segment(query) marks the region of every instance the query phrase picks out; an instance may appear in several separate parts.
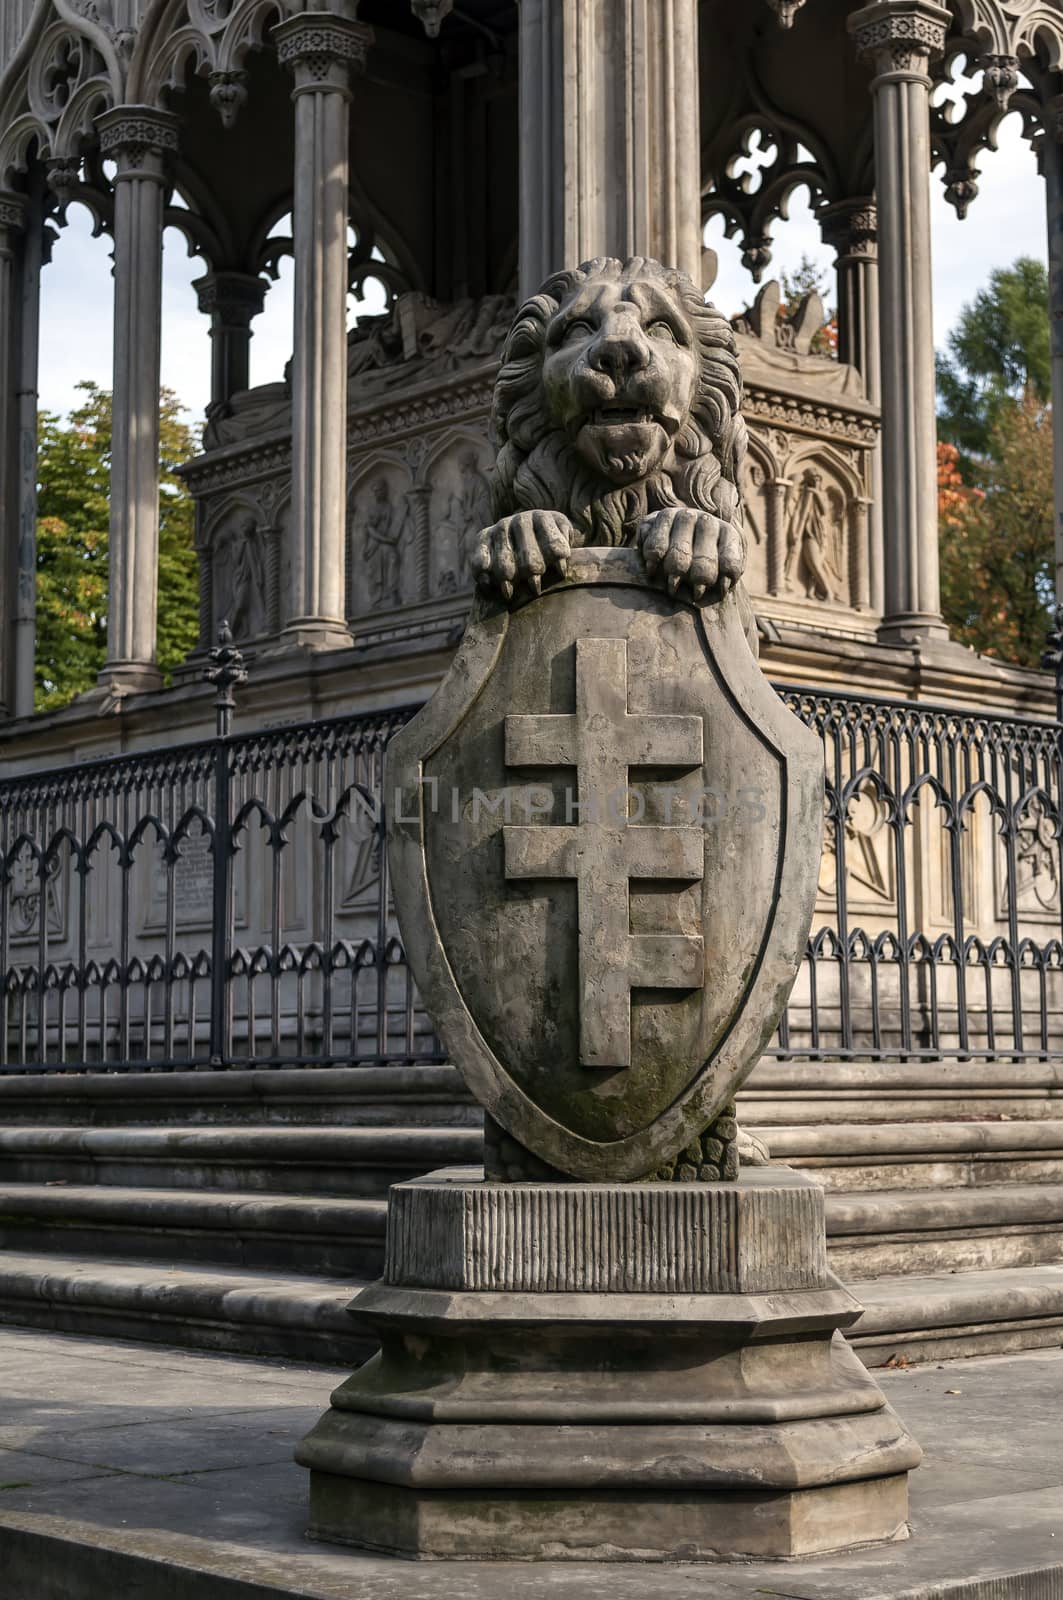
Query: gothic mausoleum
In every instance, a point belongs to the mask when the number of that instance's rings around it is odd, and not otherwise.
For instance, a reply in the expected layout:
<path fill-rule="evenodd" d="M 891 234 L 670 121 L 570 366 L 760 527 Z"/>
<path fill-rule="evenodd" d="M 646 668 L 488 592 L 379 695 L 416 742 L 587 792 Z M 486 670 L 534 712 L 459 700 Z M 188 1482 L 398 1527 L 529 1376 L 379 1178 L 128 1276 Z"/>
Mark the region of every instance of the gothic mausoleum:
<path fill-rule="evenodd" d="M 736 466 L 747 590 L 762 671 L 822 746 L 826 784 L 822 857 L 811 930 L 789 1004 L 737 1102 L 744 1133 L 824 1187 L 829 1260 L 865 1308 L 847 1336 L 869 1366 L 1060 1344 L 1063 1331 L 1063 987 L 1059 637 L 1043 671 L 1004 664 L 954 642 L 941 615 L 931 221 L 935 184 L 961 216 L 977 205 L 979 163 L 1014 112 L 1043 185 L 1051 302 L 1057 531 L 1063 525 L 1063 5 L 1053 0 L 336 0 L 5 0 L 0 13 L 0 1323 L 345 1363 L 366 1349 L 343 1307 L 381 1267 L 388 1184 L 482 1157 L 481 1117 L 436 1034 L 409 967 L 388 875 L 386 747 L 442 681 L 462 637 L 475 588 L 479 534 L 496 519 L 494 384 L 518 306 L 556 272 L 598 258 L 652 258 L 686 274 L 710 302 L 718 265 L 705 230 L 720 217 L 750 276 L 745 303 L 719 305 L 736 341 L 748 443 Z M 106 658 L 96 686 L 60 709 L 34 712 L 40 294 L 71 206 L 87 207 L 113 256 L 114 355 Z M 195 508 L 199 642 L 165 680 L 157 659 L 164 230 L 179 229 L 192 255 L 210 392 L 198 453 L 180 471 Z M 836 327 L 818 291 L 788 296 L 772 265 L 775 242 L 801 190 L 834 257 Z M 289 363 L 269 383 L 251 383 L 250 346 L 284 260 L 295 274 Z M 265 1197 L 238 1228 L 231 1205 L 238 1194 Z"/>

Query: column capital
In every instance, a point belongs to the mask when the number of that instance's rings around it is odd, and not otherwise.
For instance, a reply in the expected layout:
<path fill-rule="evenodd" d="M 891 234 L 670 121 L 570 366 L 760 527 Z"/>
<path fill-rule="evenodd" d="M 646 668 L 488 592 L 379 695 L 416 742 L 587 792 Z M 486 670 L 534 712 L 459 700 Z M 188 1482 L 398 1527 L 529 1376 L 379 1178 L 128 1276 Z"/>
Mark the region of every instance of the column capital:
<path fill-rule="evenodd" d="M 263 279 L 254 275 L 233 271 L 219 271 L 208 273 L 192 282 L 192 286 L 196 292 L 199 311 L 208 315 L 217 315 L 220 321 L 227 326 L 247 328 L 254 317 L 262 312 L 267 286 Z"/>
<path fill-rule="evenodd" d="M 0 231 L 9 231 L 22 232 L 26 227 L 28 211 L 28 202 L 26 197 L 16 192 L 0 189 Z"/>
<path fill-rule="evenodd" d="M 929 61 L 943 53 L 952 18 L 951 11 L 934 0 L 877 0 L 848 17 L 847 27 L 854 39 L 858 54 L 869 58 L 875 73 L 875 82 L 896 77 L 926 77 Z"/>
<path fill-rule="evenodd" d="M 101 157 L 117 161 L 116 179 L 141 177 L 163 180 L 165 158 L 178 150 L 180 118 L 172 114 L 149 106 L 117 106 L 97 117 L 95 123 L 99 136 Z"/>
<path fill-rule="evenodd" d="M 293 16 L 274 27 L 272 31 L 281 64 L 290 68 L 296 76 L 296 93 L 303 89 L 321 90 L 347 90 L 351 71 L 364 71 L 367 54 L 375 34 L 370 26 L 333 13 L 319 12 Z"/>
<path fill-rule="evenodd" d="M 836 254 L 840 261 L 852 259 L 876 260 L 877 256 L 877 209 L 873 199 L 865 197 L 831 204 L 820 213 L 819 218 L 823 240 Z"/>

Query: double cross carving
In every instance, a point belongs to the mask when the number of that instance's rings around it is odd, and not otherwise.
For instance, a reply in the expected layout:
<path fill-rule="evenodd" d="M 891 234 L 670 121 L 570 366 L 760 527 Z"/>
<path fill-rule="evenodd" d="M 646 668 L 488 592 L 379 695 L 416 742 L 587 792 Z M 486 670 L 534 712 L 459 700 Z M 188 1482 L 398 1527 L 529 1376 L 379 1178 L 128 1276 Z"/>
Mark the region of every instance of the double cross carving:
<path fill-rule="evenodd" d="M 576 704 L 574 714 L 510 715 L 505 718 L 505 759 L 510 767 L 575 767 L 578 787 L 578 823 L 504 827 L 506 879 L 576 879 L 578 899 L 580 1062 L 584 1067 L 612 1069 L 631 1065 L 631 989 L 636 988 L 701 988 L 704 982 L 704 946 L 700 936 L 631 933 L 629 896 L 631 880 L 701 880 L 704 868 L 704 836 L 698 827 L 649 825 L 628 819 L 629 769 L 640 767 L 691 769 L 703 761 L 703 729 L 700 717 L 629 713 L 627 643 L 623 639 L 585 638 L 576 643 Z"/>

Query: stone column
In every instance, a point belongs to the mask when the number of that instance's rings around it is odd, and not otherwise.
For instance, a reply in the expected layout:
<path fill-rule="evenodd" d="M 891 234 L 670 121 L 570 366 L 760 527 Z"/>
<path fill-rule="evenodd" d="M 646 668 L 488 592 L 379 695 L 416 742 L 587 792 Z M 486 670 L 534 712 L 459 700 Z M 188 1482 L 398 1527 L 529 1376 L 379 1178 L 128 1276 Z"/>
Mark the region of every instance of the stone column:
<path fill-rule="evenodd" d="M 582 0 L 520 0 L 520 288 L 531 294 L 549 273 L 598 255 L 651 255 L 702 280 L 697 0 Z"/>
<path fill-rule="evenodd" d="M 827 208 L 820 218 L 824 242 L 836 252 L 839 360 L 853 365 L 863 377 L 866 398 L 874 405 L 881 407 L 880 313 L 876 207 L 873 199 L 863 198 L 838 203 Z M 867 598 L 861 603 L 880 613 L 883 608 L 883 534 L 881 445 L 873 453 L 871 465 L 871 499 L 864 522 L 867 530 Z"/>
<path fill-rule="evenodd" d="M 112 446 L 107 659 L 99 680 L 101 687 L 115 694 L 158 688 L 162 681 L 156 663 L 159 490 L 159 403 L 161 332 L 163 211 L 167 178 L 166 157 L 178 148 L 177 119 L 168 113 L 141 106 L 125 106 L 105 113 L 97 119 L 102 157 L 115 161 L 113 442 Z"/>
<path fill-rule="evenodd" d="M 211 404 L 226 402 L 233 394 L 249 387 L 249 353 L 252 319 L 262 311 L 267 286 L 260 277 L 237 272 L 222 271 L 209 273 L 193 282 L 200 311 L 210 317 L 212 350 Z"/>
<path fill-rule="evenodd" d="M 21 273 L 17 296 L 18 331 L 16 361 L 16 460 L 14 490 L 17 506 L 17 526 L 13 596 L 12 708 L 15 716 L 31 716 L 35 703 L 36 608 L 37 594 L 37 514 L 38 387 L 41 272 L 47 259 L 45 227 L 46 203 L 44 187 L 32 182 L 21 255 Z"/>
<path fill-rule="evenodd" d="M 1041 153 L 1046 190 L 1049 279 L 1049 299 L 1052 377 L 1055 556 L 1055 591 L 1057 603 L 1063 604 L 1063 141 L 1063 97 L 1058 97 L 1052 104 L 1053 116 L 1048 118 Z"/>
<path fill-rule="evenodd" d="M 22 235 L 26 225 L 27 203 L 23 195 L 4 191 L 0 193 L 0 630 L 0 717 L 16 714 L 16 669 L 18 624 L 19 554 L 19 450 L 18 409 Z"/>
<path fill-rule="evenodd" d="M 288 643 L 324 649 L 349 644 L 345 607 L 348 224 L 348 133 L 351 68 L 362 68 L 373 31 L 365 25 L 328 13 L 292 17 L 273 30 L 281 60 L 295 75 L 295 160 L 293 220 L 295 283 L 290 580 L 285 596 L 282 635 Z"/>
<path fill-rule="evenodd" d="M 883 634 L 894 642 L 914 644 L 947 637 L 940 611 L 937 529 L 937 469 L 930 218 L 929 61 L 942 52 L 952 14 L 931 0 L 878 0 L 849 18 L 858 51 L 871 62 L 873 74 L 876 189 L 881 280 L 884 564 L 883 583 Z"/>

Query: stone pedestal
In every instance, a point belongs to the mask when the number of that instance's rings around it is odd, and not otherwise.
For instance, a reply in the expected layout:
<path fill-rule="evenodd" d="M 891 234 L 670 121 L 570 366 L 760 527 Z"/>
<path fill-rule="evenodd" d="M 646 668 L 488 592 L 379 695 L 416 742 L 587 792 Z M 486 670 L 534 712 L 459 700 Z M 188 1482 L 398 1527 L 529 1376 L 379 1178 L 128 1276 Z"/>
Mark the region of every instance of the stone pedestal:
<path fill-rule="evenodd" d="M 921 1452 L 840 1334 L 861 1309 L 826 1269 L 822 1190 L 801 1174 L 767 1166 L 743 1173 L 737 1184 L 492 1184 L 471 1169 L 437 1173 L 390 1190 L 386 1276 L 355 1300 L 350 1311 L 381 1342 L 381 1351 L 333 1394 L 331 1409 L 299 1447 L 297 1459 L 311 1470 L 310 1536 L 418 1558 L 714 1561 L 809 1555 L 907 1535 L 907 1475 Z"/>

